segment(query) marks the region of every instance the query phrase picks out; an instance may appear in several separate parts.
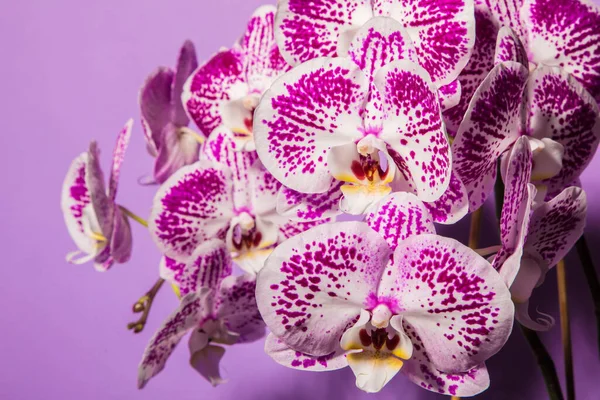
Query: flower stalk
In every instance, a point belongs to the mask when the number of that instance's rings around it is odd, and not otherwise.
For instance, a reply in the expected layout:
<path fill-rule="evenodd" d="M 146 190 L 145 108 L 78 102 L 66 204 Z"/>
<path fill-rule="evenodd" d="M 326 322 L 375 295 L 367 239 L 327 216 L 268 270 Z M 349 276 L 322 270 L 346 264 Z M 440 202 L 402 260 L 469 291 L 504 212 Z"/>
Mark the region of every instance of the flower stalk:
<path fill-rule="evenodd" d="M 581 264 L 586 277 L 586 281 L 589 287 L 591 295 L 593 299 L 596 322 L 598 341 L 598 350 L 600 354 L 600 284 L 598 277 L 585 236 L 581 236 L 576 243 L 576 247 Z"/>
<path fill-rule="evenodd" d="M 540 339 L 536 331 L 527 328 L 522 325 L 520 325 L 522 331 L 536 359 L 544 378 L 550 400 L 564 400 L 560 384 L 552 358 L 546 349 L 543 343 Z"/>
<path fill-rule="evenodd" d="M 124 214 L 130 218 L 137 222 L 141 225 L 147 228 L 149 226 L 148 225 L 147 221 L 123 206 L 119 206 L 119 207 Z"/>
<path fill-rule="evenodd" d="M 479 239 L 481 228 L 482 210 L 484 209 L 481 207 L 471 214 L 471 221 L 469 237 L 468 246 L 474 250 L 478 248 L 479 243 Z"/>
<path fill-rule="evenodd" d="M 133 305 L 132 309 L 134 313 L 142 313 L 140 317 L 137 321 L 129 323 L 127 328 L 134 331 L 134 333 L 138 333 L 142 332 L 145 326 L 154 299 L 165 281 L 161 278 L 159 278 L 150 290 L 143 296 Z"/>
<path fill-rule="evenodd" d="M 575 398 L 574 374 L 573 369 L 572 346 L 568 308 L 567 287 L 565 264 L 564 260 L 560 260 L 557 266 L 557 272 L 558 292 L 560 315 L 561 332 L 563 348 L 565 374 L 567 397 L 568 400 L 576 399 Z"/>

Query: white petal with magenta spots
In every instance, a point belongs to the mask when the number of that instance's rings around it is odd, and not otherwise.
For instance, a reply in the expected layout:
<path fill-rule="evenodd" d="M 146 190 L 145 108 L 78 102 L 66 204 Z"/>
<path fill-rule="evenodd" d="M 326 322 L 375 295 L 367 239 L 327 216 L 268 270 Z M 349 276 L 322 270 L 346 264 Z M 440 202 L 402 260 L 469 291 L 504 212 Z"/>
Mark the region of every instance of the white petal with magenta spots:
<path fill-rule="evenodd" d="M 361 113 L 368 93 L 368 80 L 353 62 L 347 59 L 340 58 L 334 59 L 322 58 L 307 62 L 293 69 L 278 79 L 264 95 L 259 106 L 255 112 L 254 130 L 256 149 L 265 167 L 283 184 L 299 192 L 312 193 L 319 193 L 327 191 L 331 183 L 331 177 L 327 165 L 327 156 L 331 147 L 350 143 L 362 136 L 360 130 L 362 123 Z"/>
<path fill-rule="evenodd" d="M 424 201 L 435 201 L 443 194 L 449 184 L 451 171 L 451 154 L 443 123 L 436 89 L 433 85 L 427 72 L 418 65 L 406 60 L 392 62 L 380 70 L 375 78 L 375 84 L 383 96 L 386 118 L 380 138 L 401 156 L 412 176 L 418 197 Z"/>
<path fill-rule="evenodd" d="M 512 328 L 514 309 L 508 289 L 498 274 L 486 260 L 470 249 L 455 240 L 429 234 L 424 234 L 407 238 L 395 249 L 393 261 L 384 271 L 377 295 L 391 297 L 396 301 L 393 312 L 402 314 L 404 320 L 412 329 L 406 333 L 420 339 L 417 345 L 425 347 L 432 364 L 438 369 L 452 374 L 468 370 L 483 362 L 497 352 L 507 340 Z"/>
<path fill-rule="evenodd" d="M 258 274 L 257 289 L 257 300 L 262 316 L 270 330 L 295 350 L 317 356 L 327 355 L 336 350 L 343 332 L 356 321 L 366 300 L 376 289 L 383 269 L 391 251 L 383 239 L 366 224 L 359 222 L 341 222 L 321 225 L 292 238 L 279 245 L 268 259 L 265 268 Z"/>
<path fill-rule="evenodd" d="M 167 180 L 160 188 L 155 197 L 149 221 L 149 230 L 153 239 L 163 253 L 169 257 L 183 259 L 192 254 L 196 247 L 204 241 L 217 237 L 223 238 L 234 210 L 232 178 L 229 169 L 217 163 L 207 160 L 203 160 L 189 166 L 183 167 Z"/>

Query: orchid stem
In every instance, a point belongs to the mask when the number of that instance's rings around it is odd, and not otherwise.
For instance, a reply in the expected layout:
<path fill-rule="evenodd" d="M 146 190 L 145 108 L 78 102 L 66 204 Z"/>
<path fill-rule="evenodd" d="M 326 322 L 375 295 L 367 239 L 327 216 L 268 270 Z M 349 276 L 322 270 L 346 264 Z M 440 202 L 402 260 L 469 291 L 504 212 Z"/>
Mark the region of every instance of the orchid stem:
<path fill-rule="evenodd" d="M 469 237 L 468 246 L 472 249 L 476 249 L 478 248 L 480 232 L 483 206 L 479 208 L 471 214 L 471 221 Z"/>
<path fill-rule="evenodd" d="M 129 323 L 127 328 L 134 331 L 134 333 L 140 333 L 144 328 L 154 299 L 165 281 L 161 278 L 159 278 L 150 290 L 136 302 L 133 306 L 133 313 L 143 313 L 137 321 Z"/>
<path fill-rule="evenodd" d="M 504 200 L 505 185 L 504 184 L 501 177 L 501 163 L 498 159 L 497 175 L 494 189 L 495 197 L 495 208 L 497 220 L 500 222 Z"/>
<path fill-rule="evenodd" d="M 143 226 L 147 228 L 148 224 L 146 220 L 135 214 L 125 207 L 123 206 L 119 206 L 119 207 L 124 214 L 130 218 L 134 220 Z"/>
<path fill-rule="evenodd" d="M 576 243 L 576 247 L 581 264 L 586 277 L 586 280 L 590 290 L 593 299 L 595 316 L 596 316 L 596 325 L 598 341 L 598 350 L 600 353 L 600 284 L 591 255 L 585 236 L 581 236 Z"/>
<path fill-rule="evenodd" d="M 560 384 L 553 361 L 539 337 L 536 331 L 530 329 L 520 325 L 523 333 L 529 344 L 536 359 L 542 373 L 546 386 L 549 397 L 552 400 L 563 400 L 562 390 Z"/>
<path fill-rule="evenodd" d="M 495 245 L 490 247 L 474 249 L 476 253 L 483 257 L 486 257 L 496 253 L 501 249 L 501 245 Z"/>
<path fill-rule="evenodd" d="M 567 399 L 570 400 L 575 400 L 575 391 L 573 365 L 571 335 L 569 318 L 565 264 L 564 260 L 560 260 L 557 266 L 557 271 L 558 293 L 560 314 L 561 332 L 563 348 L 566 387 Z"/>

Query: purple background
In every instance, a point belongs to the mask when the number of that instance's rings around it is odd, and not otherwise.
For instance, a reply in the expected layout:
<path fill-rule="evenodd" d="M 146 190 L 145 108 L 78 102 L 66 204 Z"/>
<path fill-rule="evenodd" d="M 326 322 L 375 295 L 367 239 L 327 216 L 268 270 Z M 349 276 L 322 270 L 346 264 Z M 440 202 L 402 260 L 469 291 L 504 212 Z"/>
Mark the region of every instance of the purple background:
<path fill-rule="evenodd" d="M 137 108 L 137 91 L 145 76 L 158 65 L 173 65 L 179 46 L 187 37 L 195 41 L 200 59 L 206 59 L 221 46 L 228 46 L 243 32 L 246 19 L 261 2 L 254 0 L 183 1 L 117 0 L 90 1 L 72 0 L 27 0 L 3 5 L 0 15 L 0 102 L 2 155 L 0 159 L 3 189 L 0 217 L 3 274 L 0 280 L 0 399 L 164 399 L 174 395 L 179 399 L 367 399 L 355 386 L 350 369 L 321 374 L 289 370 L 274 363 L 262 352 L 262 342 L 230 348 L 222 364 L 230 383 L 214 389 L 188 368 L 186 345 L 177 350 L 164 371 L 141 392 L 136 389 L 136 369 L 144 348 L 153 331 L 176 305 L 175 296 L 168 290 L 161 291 L 145 331 L 137 336 L 124 328 L 135 318 L 129 307 L 155 281 L 159 255 L 144 229 L 133 222 L 135 243 L 132 261 L 103 274 L 94 271 L 91 265 L 75 266 L 66 263 L 63 256 L 74 247 L 65 229 L 59 206 L 61 184 L 71 159 L 86 149 L 90 139 L 98 139 L 106 166 L 117 133 L 129 117 L 136 117 L 132 143 L 123 168 L 119 201 L 142 215 L 147 215 L 155 189 L 137 186 L 137 179 L 151 170 L 151 159 L 145 152 Z M 567 257 L 578 396 L 582 399 L 598 399 L 600 375 L 590 297 L 575 256 Z M 523 398 L 545 398 L 544 388 L 532 357 L 517 329 L 506 347 L 488 363 L 492 377 L 491 389 L 477 398 L 486 399 Z M 600 251 L 594 244 L 600 239 L 600 181 L 597 174 L 600 160 L 596 160 L 583 178 L 590 206 L 587 234 L 598 259 Z M 413 385 L 400 375 L 379 394 L 369 399 L 440 398 Z M 555 273 L 551 273 L 545 286 L 535 294 L 541 309 L 557 317 Z M 559 326 L 543 336 L 562 374 Z M 492 210 L 485 216 L 490 232 L 494 232 Z M 459 225 L 463 239 L 468 226 L 466 221 Z"/>

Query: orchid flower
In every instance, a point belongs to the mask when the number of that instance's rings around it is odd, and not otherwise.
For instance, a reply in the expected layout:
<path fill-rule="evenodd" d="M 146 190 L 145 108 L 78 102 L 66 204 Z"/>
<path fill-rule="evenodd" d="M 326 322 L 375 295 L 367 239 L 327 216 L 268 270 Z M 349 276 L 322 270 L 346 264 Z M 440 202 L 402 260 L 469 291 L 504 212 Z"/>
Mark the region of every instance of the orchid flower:
<path fill-rule="evenodd" d="M 256 296 L 259 310 L 273 336 L 267 339 L 266 351 L 275 361 L 292 368 L 321 371 L 341 368 L 349 365 L 355 374 L 357 387 L 368 392 L 377 392 L 400 371 L 418 385 L 436 392 L 461 396 L 474 395 L 486 389 L 489 381 L 484 362 L 501 348 L 511 332 L 514 309 L 508 290 L 500 277 L 486 260 L 467 247 L 454 240 L 436 235 L 431 216 L 417 197 L 407 193 L 394 193 L 379 203 L 366 217 L 366 222 L 342 222 L 318 226 L 286 241 L 277 247 L 258 276 Z"/>
<path fill-rule="evenodd" d="M 475 2 L 475 19 L 476 25 L 475 42 L 470 60 L 457 78 L 461 88 L 461 98 L 458 105 L 444 112 L 445 120 L 449 134 L 454 137 L 465 114 L 475 91 L 494 66 L 494 55 L 496 48 L 496 39 L 500 29 L 504 26 L 513 30 L 516 36 L 524 45 L 524 65 L 533 70 L 539 65 L 559 67 L 576 78 L 596 99 L 600 101 L 600 46 L 598 38 L 600 37 L 600 12 L 597 6 L 585 0 L 519 0 L 511 1 L 486 0 Z"/>
<path fill-rule="evenodd" d="M 475 93 L 453 143 L 454 168 L 468 191 L 470 209 L 475 210 L 482 204 L 493 189 L 496 174 L 498 158 L 511 147 L 520 136 L 524 136 L 530 141 L 533 151 L 533 173 L 531 179 L 541 193 L 541 198 L 557 194 L 579 177 L 594 155 L 600 140 L 600 114 L 597 103 L 579 82 L 560 68 L 541 65 L 530 73 L 524 64 L 526 54 L 518 38 L 509 28 L 502 28 L 499 33 L 496 55 L 497 64 L 487 76 Z"/>
<path fill-rule="evenodd" d="M 583 233 L 587 207 L 586 195 L 582 189 L 575 187 L 568 187 L 547 203 L 534 204 L 536 188 L 529 181 L 534 159 L 529 141 L 522 136 L 516 143 L 512 150 L 506 167 L 505 178 L 506 185 L 501 220 L 501 235 L 502 247 L 494 259 L 493 264 L 503 278 L 510 289 L 515 306 L 515 316 L 520 323 L 533 330 L 548 330 L 553 324 L 552 318 L 539 318 L 535 321 L 530 318 L 528 309 L 529 299 L 534 288 L 542 284 L 546 275 L 568 252 Z"/>
<path fill-rule="evenodd" d="M 67 255 L 67 261 L 74 264 L 82 264 L 92 260 L 97 271 L 106 271 L 115 263 L 123 263 L 128 261 L 131 255 L 132 239 L 129 221 L 115 201 L 117 192 L 121 167 L 130 138 L 133 120 L 129 120 L 119 134 L 113 154 L 110 176 L 107 190 L 105 186 L 104 175 L 100 166 L 99 150 L 95 141 L 91 142 L 88 151 L 81 154 L 72 163 L 63 184 L 61 206 L 69 234 L 79 249 Z"/>
<path fill-rule="evenodd" d="M 258 312 L 255 297 L 255 280 L 247 275 L 222 277 L 218 275 L 225 270 L 231 271 L 231 260 L 226 257 L 208 267 L 214 271 L 205 270 L 208 274 L 219 278 L 209 286 L 201 286 L 203 282 L 198 282 L 198 290 L 190 293 L 183 297 L 179 306 L 166 320 L 149 342 L 139 367 L 138 380 L 138 387 L 143 388 L 150 379 L 160 373 L 176 346 L 187 333 L 191 332 L 189 339 L 190 365 L 214 386 L 224 383 L 219 370 L 219 363 L 225 352 L 223 345 L 252 342 L 264 336 L 264 324 Z"/>
<path fill-rule="evenodd" d="M 565 72 L 574 76 L 581 85 L 588 90 L 596 100 L 600 100 L 600 8 L 588 0 L 514 0 L 510 1 L 484 0 L 495 22 L 499 25 L 510 27 L 517 35 L 524 46 L 526 56 L 531 68 L 541 65 L 561 68 Z"/>
<path fill-rule="evenodd" d="M 405 33 L 408 39 L 414 43 L 416 55 L 421 66 L 428 72 L 435 87 L 440 89 L 440 97 L 444 100 L 441 105 L 449 108 L 456 104 L 460 97 L 460 86 L 456 79 L 470 57 L 475 39 L 475 25 L 472 0 L 447 1 L 439 0 L 428 2 L 389 0 L 325 0 L 309 2 L 301 0 L 280 0 L 276 21 L 275 37 L 283 56 L 291 65 L 295 66 L 318 57 L 347 56 L 352 43 L 359 31 L 374 17 L 380 16 L 394 18 Z"/>
<path fill-rule="evenodd" d="M 142 120 L 148 152 L 156 158 L 154 168 L 154 180 L 161 184 L 178 169 L 197 161 L 200 145 L 205 138 L 188 128 L 189 120 L 181 102 L 181 95 L 185 81 L 188 77 L 197 67 L 196 53 L 193 43 L 187 40 L 181 48 L 175 72 L 170 68 L 160 67 L 147 78 L 140 91 L 139 100 L 141 110 Z"/>
<path fill-rule="evenodd" d="M 460 98 L 458 102 L 455 106 L 443 111 L 444 120 L 447 130 L 449 136 L 454 138 L 466 112 L 474 93 L 484 79 L 494 66 L 494 57 L 496 46 L 499 27 L 484 3 L 480 1 L 475 1 L 474 7 L 475 27 L 475 40 L 472 53 L 467 63 L 456 80 L 460 87 Z"/>
<path fill-rule="evenodd" d="M 348 57 L 314 59 L 296 67 L 276 81 L 266 93 L 255 113 L 254 131 L 258 155 L 265 166 L 284 186 L 301 193 L 324 193 L 336 187 L 336 181 L 345 182 L 340 188 L 343 194 L 340 205 L 341 210 L 353 214 L 363 214 L 368 207 L 394 191 L 415 192 L 421 200 L 430 202 L 438 200 L 447 190 L 451 175 L 451 157 L 436 92 L 428 73 L 416 63 L 416 52 L 401 25 L 391 18 L 378 17 L 372 19 L 357 32 L 348 51 Z"/>
<path fill-rule="evenodd" d="M 292 222 L 276 213 L 276 198 L 280 185 L 262 166 L 255 152 L 235 152 L 235 144 L 224 127 L 223 131 L 217 129 L 207 141 L 200 161 L 179 170 L 161 186 L 155 198 L 149 221 L 149 229 L 152 237 L 166 257 L 174 260 L 163 260 L 161 271 L 171 269 L 175 275 L 186 265 L 195 263 L 206 254 L 198 250 L 206 248 L 202 243 L 215 239 L 225 242 L 236 263 L 248 273 L 255 274 L 263 265 L 265 259 L 279 241 L 315 225 L 315 223 Z M 322 223 L 329 220 L 322 220 L 317 223 Z"/>
<path fill-rule="evenodd" d="M 191 75 L 184 87 L 182 100 L 188 113 L 202 132 L 208 137 L 214 129 L 221 125 L 225 126 L 235 142 L 237 151 L 253 151 L 255 147 L 253 139 L 253 114 L 263 93 L 278 76 L 290 67 L 280 55 L 274 38 L 273 27 L 276 10 L 274 6 L 262 6 L 255 11 L 249 22 L 245 35 L 233 48 L 220 51 Z"/>

